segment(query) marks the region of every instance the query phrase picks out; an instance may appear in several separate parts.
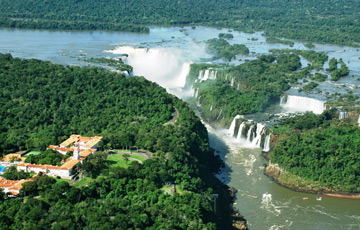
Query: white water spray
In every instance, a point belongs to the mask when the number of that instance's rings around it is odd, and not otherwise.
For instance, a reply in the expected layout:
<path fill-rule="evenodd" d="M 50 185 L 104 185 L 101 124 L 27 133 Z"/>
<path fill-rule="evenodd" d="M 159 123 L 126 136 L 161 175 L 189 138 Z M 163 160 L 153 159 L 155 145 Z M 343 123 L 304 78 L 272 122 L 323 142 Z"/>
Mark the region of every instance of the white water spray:
<path fill-rule="evenodd" d="M 272 200 L 272 195 L 267 192 L 264 194 L 263 193 L 262 199 L 262 203 L 268 205 Z"/>
<path fill-rule="evenodd" d="M 186 78 L 190 70 L 190 65 L 192 62 L 184 58 L 181 50 L 174 48 L 136 48 L 128 46 L 121 46 L 113 50 L 107 51 L 116 54 L 126 54 L 129 56 L 125 59 L 127 63 L 133 67 L 133 71 L 134 75 L 146 77 L 149 80 L 156 82 L 163 87 L 168 89 L 173 88 L 183 88 L 186 82 Z"/>

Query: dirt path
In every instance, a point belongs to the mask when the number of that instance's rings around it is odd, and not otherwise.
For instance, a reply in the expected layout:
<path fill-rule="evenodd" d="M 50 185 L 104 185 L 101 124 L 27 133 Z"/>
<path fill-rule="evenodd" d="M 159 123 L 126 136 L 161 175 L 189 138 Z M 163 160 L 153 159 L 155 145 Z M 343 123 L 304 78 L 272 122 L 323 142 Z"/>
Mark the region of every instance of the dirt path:
<path fill-rule="evenodd" d="M 174 107 L 172 107 L 176 110 L 173 112 L 173 118 L 168 122 L 165 124 L 171 123 L 169 124 L 174 124 L 177 120 L 179 116 L 179 114 L 178 110 Z"/>

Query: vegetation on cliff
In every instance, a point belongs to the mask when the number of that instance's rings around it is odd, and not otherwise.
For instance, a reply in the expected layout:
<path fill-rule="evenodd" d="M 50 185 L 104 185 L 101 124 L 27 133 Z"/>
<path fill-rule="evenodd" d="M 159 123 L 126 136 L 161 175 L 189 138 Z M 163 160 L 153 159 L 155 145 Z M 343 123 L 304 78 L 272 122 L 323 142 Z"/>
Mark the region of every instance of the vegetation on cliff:
<path fill-rule="evenodd" d="M 272 163 L 277 163 L 279 167 L 296 176 L 308 182 L 316 184 L 327 188 L 334 192 L 360 193 L 360 156 L 358 153 L 360 150 L 360 129 L 357 123 L 347 119 L 338 120 L 338 113 L 333 109 L 322 113 L 320 116 L 309 112 L 302 116 L 297 116 L 289 119 L 277 126 L 274 130 L 276 145 L 270 156 Z"/>
<path fill-rule="evenodd" d="M 201 104 L 200 109 L 204 118 L 212 121 L 220 119 L 231 120 L 237 114 L 249 114 L 263 111 L 270 105 L 279 101 L 280 97 L 286 90 L 290 88 L 290 83 L 295 82 L 299 79 L 306 77 L 311 72 L 307 71 L 296 71 L 301 67 L 300 58 L 294 54 L 286 53 L 277 55 L 264 55 L 255 60 L 246 62 L 238 66 L 224 67 L 217 69 L 217 78 L 213 80 L 209 80 L 195 83 L 193 87 L 199 89 L 198 97 L 196 102 Z M 195 64 L 191 66 L 190 73 L 200 68 Z"/>

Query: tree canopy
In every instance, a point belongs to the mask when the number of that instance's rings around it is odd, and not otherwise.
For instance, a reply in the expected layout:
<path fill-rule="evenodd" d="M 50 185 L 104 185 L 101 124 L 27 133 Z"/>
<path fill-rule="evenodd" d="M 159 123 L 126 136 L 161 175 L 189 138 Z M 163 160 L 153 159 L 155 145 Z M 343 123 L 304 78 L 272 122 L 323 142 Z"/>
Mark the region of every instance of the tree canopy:
<path fill-rule="evenodd" d="M 313 181 L 320 182 L 322 186 L 329 188 L 334 191 L 341 192 L 356 193 L 360 192 L 360 155 L 358 154 L 360 150 L 360 129 L 357 123 L 352 122 L 348 119 L 338 120 L 338 113 L 334 110 L 324 112 L 319 116 L 309 112 L 302 116 L 298 116 L 289 119 L 282 123 L 274 130 L 276 143 L 276 147 L 271 154 L 271 159 L 272 163 L 277 163 L 285 170 L 308 181 Z"/>
<path fill-rule="evenodd" d="M 24 183 L 19 198 L 5 200 L 0 202 L 0 229 L 150 229 L 211 229 L 231 227 L 231 201 L 227 187 L 221 184 L 214 176 L 221 165 L 220 157 L 215 157 L 209 146 L 206 128 L 184 102 L 174 96 L 168 94 L 165 89 L 141 77 L 129 77 L 100 68 L 55 65 L 49 62 L 31 59 L 27 60 L 15 58 L 8 54 L 0 54 L 0 140 L 2 153 L 25 149 L 37 148 L 44 149 L 47 145 L 60 143 L 74 133 L 85 136 L 102 135 L 104 140 L 99 147 L 103 150 L 128 147 L 145 149 L 153 152 L 153 158 L 147 160 L 142 164 L 132 161 L 127 169 L 118 167 L 106 168 L 105 161 L 107 154 L 100 152 L 87 159 L 82 166 L 86 173 L 95 179 L 90 183 L 80 187 L 70 186 L 68 181 L 56 180 L 51 177 L 39 175 L 32 181 Z M 161 189 L 167 181 L 171 181 L 188 191 L 181 195 L 177 193 L 173 195 L 165 194 Z M 211 192 L 219 194 L 221 214 L 215 215 L 212 204 Z M 48 150 L 39 155 L 39 161 L 52 161 L 57 159 L 53 152 Z M 176 122 L 169 124 L 175 107 L 179 114 Z"/>
<path fill-rule="evenodd" d="M 257 1 L 247 0 L 238 1 L 228 0 L 200 0 L 195 2 L 191 0 L 174 1 L 164 0 L 144 0 L 140 1 L 124 0 L 110 0 L 106 1 L 78 0 L 58 1 L 50 0 L 46 1 L 24 0 L 3 0 L 0 6 L 1 15 L 0 20 L 0 25 L 8 27 L 46 29 L 82 29 L 91 30 L 98 29 L 140 32 L 149 32 L 148 25 L 172 26 L 177 25 L 200 25 L 232 28 L 248 32 L 259 31 L 265 31 L 265 36 L 292 39 L 299 39 L 317 42 L 324 42 L 355 46 L 360 42 L 359 23 L 359 16 L 360 8 L 358 1 L 350 0 L 345 2 L 334 0 L 325 1 L 319 0 L 304 0 L 300 1 L 290 0 L 261 0 Z"/>

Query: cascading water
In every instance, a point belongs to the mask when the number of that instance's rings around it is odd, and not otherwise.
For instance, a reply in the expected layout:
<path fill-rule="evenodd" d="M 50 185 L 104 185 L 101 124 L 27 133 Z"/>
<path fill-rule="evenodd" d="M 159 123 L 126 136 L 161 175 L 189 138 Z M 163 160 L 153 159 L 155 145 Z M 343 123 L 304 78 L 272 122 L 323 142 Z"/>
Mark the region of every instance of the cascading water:
<path fill-rule="evenodd" d="M 214 80 L 215 78 L 216 80 L 217 72 L 218 71 L 210 71 L 209 78 L 210 79 Z"/>
<path fill-rule="evenodd" d="M 197 107 L 201 107 L 201 103 L 200 102 L 201 94 L 198 98 L 197 103 Z"/>
<path fill-rule="evenodd" d="M 219 114 L 217 118 L 217 121 L 219 119 L 223 110 L 224 109 L 221 109 Z"/>
<path fill-rule="evenodd" d="M 316 114 L 321 114 L 325 109 L 325 102 L 312 98 L 304 97 L 300 96 L 289 95 L 285 96 L 282 96 L 280 100 L 280 106 L 290 112 L 302 112 L 311 111 Z"/>
<path fill-rule="evenodd" d="M 260 123 L 252 123 L 252 121 L 245 121 L 241 123 L 238 129 L 237 134 L 234 133 L 234 130 L 236 130 L 236 118 L 239 119 L 235 117 L 229 129 L 229 134 L 235 136 L 238 141 L 245 142 L 246 146 L 252 147 L 261 148 L 261 141 L 263 136 L 265 136 L 266 132 L 266 126 Z M 247 127 L 250 126 L 247 130 L 245 135 L 243 134 L 245 127 Z"/>
<path fill-rule="evenodd" d="M 210 111 L 212 111 L 213 110 L 213 106 L 211 104 Z"/>
<path fill-rule="evenodd" d="M 360 125 L 360 115 L 359 113 L 358 121 L 359 127 Z"/>
<path fill-rule="evenodd" d="M 252 131 L 254 127 L 254 125 L 251 125 L 248 131 L 247 136 L 246 142 L 249 143 L 251 143 L 252 133 Z"/>
<path fill-rule="evenodd" d="M 344 119 L 349 117 L 349 113 L 347 112 L 339 112 L 339 120 Z"/>
<path fill-rule="evenodd" d="M 265 126 L 260 123 L 257 123 L 256 126 L 257 126 L 256 133 L 255 133 L 252 135 L 256 134 L 255 135 L 251 143 L 253 145 L 260 148 L 262 135 L 264 134 L 266 130 Z"/>
<path fill-rule="evenodd" d="M 231 87 L 235 86 L 234 85 L 234 78 L 232 78 L 231 83 Z"/>
<path fill-rule="evenodd" d="M 270 146 L 271 134 L 270 134 L 268 135 L 267 135 L 265 139 L 264 144 L 263 152 L 269 152 L 270 150 Z"/>
<path fill-rule="evenodd" d="M 128 46 L 121 46 L 115 49 L 107 51 L 116 54 L 127 55 L 126 63 L 133 67 L 133 74 L 139 76 L 145 76 L 149 80 L 156 82 L 163 87 L 168 89 L 173 88 L 183 88 L 186 82 L 186 78 L 190 70 L 190 66 L 192 62 L 185 59 L 182 54 L 182 50 L 174 48 L 136 48 Z"/>
<path fill-rule="evenodd" d="M 236 120 L 237 120 L 241 117 L 240 115 L 236 115 L 233 119 L 233 120 L 229 128 L 229 133 L 232 137 L 233 136 L 235 135 L 234 131 L 235 133 L 236 124 Z"/>
<path fill-rule="evenodd" d="M 207 81 L 205 80 L 211 79 L 211 80 L 215 79 L 217 75 L 217 71 L 215 70 L 208 69 L 204 70 L 200 70 L 199 73 L 198 78 L 200 82 L 203 81 Z"/>
<path fill-rule="evenodd" d="M 197 98 L 198 97 L 199 89 L 200 88 L 196 88 L 194 92 L 194 98 Z"/>
<path fill-rule="evenodd" d="M 240 140 L 242 136 L 242 131 L 245 126 L 245 122 L 242 122 L 240 125 L 238 132 L 237 139 Z"/>

